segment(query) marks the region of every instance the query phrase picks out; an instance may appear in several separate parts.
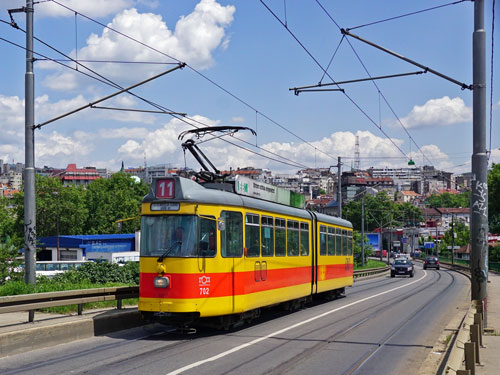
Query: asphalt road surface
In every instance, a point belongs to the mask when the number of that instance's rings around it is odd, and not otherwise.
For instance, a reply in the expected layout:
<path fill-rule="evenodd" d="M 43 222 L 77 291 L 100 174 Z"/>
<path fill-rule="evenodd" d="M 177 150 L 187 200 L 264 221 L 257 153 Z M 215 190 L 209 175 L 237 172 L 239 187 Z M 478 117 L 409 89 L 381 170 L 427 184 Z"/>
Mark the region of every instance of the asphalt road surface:
<path fill-rule="evenodd" d="M 439 335 L 469 293 L 469 280 L 462 275 L 448 270 L 422 270 L 419 264 L 413 278 L 387 276 L 356 282 L 352 288 L 347 288 L 345 297 L 328 302 L 316 303 L 293 313 L 271 310 L 252 323 L 226 332 L 202 329 L 193 334 L 180 334 L 168 326 L 151 325 L 110 335 L 88 339 L 0 359 L 0 374 L 30 374 L 43 375 L 66 374 L 139 375 L 196 374 L 363 374 L 415 374 Z"/>

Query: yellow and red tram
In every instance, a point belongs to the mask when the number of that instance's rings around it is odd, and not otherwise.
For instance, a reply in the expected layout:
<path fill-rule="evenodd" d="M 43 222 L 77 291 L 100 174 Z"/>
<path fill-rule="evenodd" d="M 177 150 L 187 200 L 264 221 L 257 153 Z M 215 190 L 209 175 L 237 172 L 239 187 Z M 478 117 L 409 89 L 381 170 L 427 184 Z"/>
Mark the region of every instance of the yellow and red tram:
<path fill-rule="evenodd" d="M 199 318 L 250 316 L 261 308 L 285 302 L 303 301 L 321 293 L 334 295 L 341 294 L 346 286 L 353 284 L 352 224 L 345 220 L 306 210 L 234 193 L 228 183 L 201 185 L 192 180 L 180 177 L 155 178 L 150 192 L 144 199 L 142 205 L 139 309 L 145 318 L 175 322 L 191 323 Z"/>

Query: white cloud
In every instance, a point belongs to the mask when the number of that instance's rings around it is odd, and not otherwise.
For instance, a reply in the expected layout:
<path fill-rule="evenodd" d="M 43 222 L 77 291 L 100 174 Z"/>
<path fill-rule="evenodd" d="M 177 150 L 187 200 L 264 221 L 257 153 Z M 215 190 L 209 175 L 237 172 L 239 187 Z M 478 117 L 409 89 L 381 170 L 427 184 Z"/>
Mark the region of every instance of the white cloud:
<path fill-rule="evenodd" d="M 127 9 L 116 15 L 108 25 L 112 28 L 181 61 L 185 62 L 199 69 L 207 69 L 214 63 L 212 53 L 227 41 L 225 30 L 232 22 L 235 6 L 222 6 L 214 0 L 202 0 L 196 6 L 193 12 L 186 16 L 182 16 L 177 23 L 174 31 L 170 30 L 160 15 L 151 13 L 139 13 L 136 8 Z M 101 35 L 91 34 L 87 40 L 87 45 L 78 51 L 78 58 L 84 60 L 116 60 L 138 62 L 150 61 L 171 63 L 175 61 L 108 29 L 104 29 Z M 130 82 L 136 82 L 161 71 L 165 66 L 137 64 L 120 65 L 119 70 L 116 64 L 95 64 L 87 63 L 87 65 L 107 78 L 123 81 L 124 77 Z M 43 82 L 53 89 L 65 90 L 78 88 L 76 72 L 63 72 L 61 67 L 49 62 L 39 64 L 40 68 L 55 69 L 59 72 Z M 71 55 L 75 56 L 74 50 Z"/>
<path fill-rule="evenodd" d="M 73 161 L 74 162 L 80 160 L 84 156 L 88 155 L 93 150 L 92 143 L 80 141 L 77 137 L 65 136 L 53 130 L 50 134 L 39 133 L 36 139 L 35 150 L 36 148 L 36 165 L 42 165 L 61 166 L 61 164 L 67 164 L 63 160 Z"/>
<path fill-rule="evenodd" d="M 59 101 L 55 102 L 50 102 L 49 95 L 43 95 L 35 99 L 35 113 L 37 120 L 36 122 L 40 123 L 45 121 L 67 113 L 78 108 L 88 104 L 88 102 L 81 94 L 71 99 L 63 99 Z"/>
<path fill-rule="evenodd" d="M 490 157 L 490 164 L 492 163 L 499 164 L 500 162 L 500 147 L 498 148 L 496 148 L 492 149 Z"/>
<path fill-rule="evenodd" d="M 173 154 L 177 153 L 175 163 L 181 162 L 181 142 L 177 138 L 181 132 L 193 128 L 180 120 L 175 118 L 159 129 L 148 133 L 141 142 L 131 139 L 127 141 L 119 147 L 118 152 L 125 158 L 136 160 L 142 160 L 146 151 L 147 159 L 156 162 L 165 162 L 166 157 L 169 161 Z M 192 116 L 193 119 L 209 126 L 215 126 L 217 122 L 201 116 Z M 193 123 L 199 128 L 199 123 Z M 184 120 L 190 122 L 187 118 Z"/>
<path fill-rule="evenodd" d="M 145 128 L 138 128 L 140 127 L 131 128 L 121 127 L 123 128 L 107 129 L 100 129 L 98 133 L 100 137 L 107 139 L 120 138 L 126 138 L 143 139 L 148 136 L 149 130 Z"/>
<path fill-rule="evenodd" d="M 236 117 L 232 117 L 231 122 L 240 124 L 245 122 L 245 119 L 243 117 L 239 116 L 234 116 Z"/>
<path fill-rule="evenodd" d="M 423 106 L 414 106 L 410 113 L 405 117 L 401 119 L 402 123 L 408 128 L 419 128 L 435 126 L 443 126 L 472 121 L 472 109 L 466 106 L 463 100 L 458 97 L 450 99 L 447 95 L 442 98 L 428 100 Z"/>

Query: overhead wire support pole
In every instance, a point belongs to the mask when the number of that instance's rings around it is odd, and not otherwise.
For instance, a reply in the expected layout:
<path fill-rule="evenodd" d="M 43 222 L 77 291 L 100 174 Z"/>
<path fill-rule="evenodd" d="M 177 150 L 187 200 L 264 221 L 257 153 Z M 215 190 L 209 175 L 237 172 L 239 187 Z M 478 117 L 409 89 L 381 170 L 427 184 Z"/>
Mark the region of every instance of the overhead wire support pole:
<path fill-rule="evenodd" d="M 349 29 L 341 29 L 341 33 L 352 37 L 358 40 L 374 47 L 391 55 L 409 63 L 423 69 L 427 72 L 429 72 L 442 78 L 458 85 L 464 90 L 467 89 L 472 90 L 474 85 L 468 85 L 464 83 L 458 81 L 452 78 L 433 69 L 423 65 L 417 62 L 406 57 L 374 43 L 365 39 L 364 39 L 357 35 L 349 32 Z"/>
<path fill-rule="evenodd" d="M 66 117 L 87 108 L 95 106 L 97 104 L 123 93 L 149 82 L 174 71 L 178 69 L 182 69 L 186 64 L 181 62 L 177 67 L 171 69 L 149 78 L 145 80 L 131 86 L 118 91 L 105 97 L 81 107 L 42 123 L 37 125 L 33 127 L 35 129 L 40 128 L 48 124 Z"/>
<path fill-rule="evenodd" d="M 488 264 L 488 244 L 487 240 L 488 230 L 488 197 L 487 174 L 488 158 L 486 146 L 486 49 L 486 34 L 484 28 L 484 0 L 475 0 L 474 5 L 473 59 L 473 144 L 472 167 L 471 218 L 471 236 L 470 240 L 471 252 L 470 270 L 471 274 L 471 300 L 485 300 L 487 296 Z"/>
<path fill-rule="evenodd" d="M 33 17 L 34 10 L 33 5 L 33 0 L 26 0 L 26 23 L 27 27 L 26 36 L 26 62 L 25 85 L 25 159 L 24 182 L 24 241 L 25 263 L 25 283 L 35 285 L 36 281 L 36 188 L 35 184 L 34 141 L 34 98 L 33 45 L 33 30 L 34 26 Z M 34 322 L 34 310 L 29 310 L 29 322 Z"/>
<path fill-rule="evenodd" d="M 328 86 L 333 86 L 333 85 L 337 86 L 342 84 L 355 83 L 367 81 L 371 81 L 383 79 L 402 77 L 406 76 L 424 74 L 426 73 L 425 69 L 424 71 L 417 71 L 413 72 L 390 75 L 380 76 L 368 78 L 351 80 L 329 83 L 319 83 L 316 85 L 305 86 L 290 88 L 289 91 L 293 91 L 296 95 L 301 92 L 314 91 L 306 89 L 318 88 Z M 340 91 L 344 92 L 344 90 L 342 89 L 330 90 L 333 91 Z M 317 91 L 328 91 L 326 90 L 314 90 Z"/>

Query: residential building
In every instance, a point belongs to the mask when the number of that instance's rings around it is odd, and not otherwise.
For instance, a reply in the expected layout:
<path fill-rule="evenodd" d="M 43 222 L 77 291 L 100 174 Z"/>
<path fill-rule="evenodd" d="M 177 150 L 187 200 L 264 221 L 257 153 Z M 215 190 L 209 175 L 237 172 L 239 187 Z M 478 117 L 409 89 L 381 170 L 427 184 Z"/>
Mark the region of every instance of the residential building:
<path fill-rule="evenodd" d="M 9 185 L 12 189 L 17 190 L 21 190 L 23 178 L 22 180 L 22 172 L 17 172 L 14 170 L 9 169 L 7 172 L 0 176 L 0 183 L 7 185 Z"/>
<path fill-rule="evenodd" d="M 96 168 L 94 167 L 77 168 L 76 164 L 68 164 L 67 168 L 63 170 L 53 170 L 51 177 L 55 177 L 59 178 L 63 182 L 63 186 L 74 185 L 87 185 L 91 182 L 95 180 L 100 178 L 99 174 Z"/>
<path fill-rule="evenodd" d="M 396 199 L 397 203 L 408 203 L 412 204 L 417 205 L 421 195 L 413 191 L 398 191 L 396 195 Z"/>

